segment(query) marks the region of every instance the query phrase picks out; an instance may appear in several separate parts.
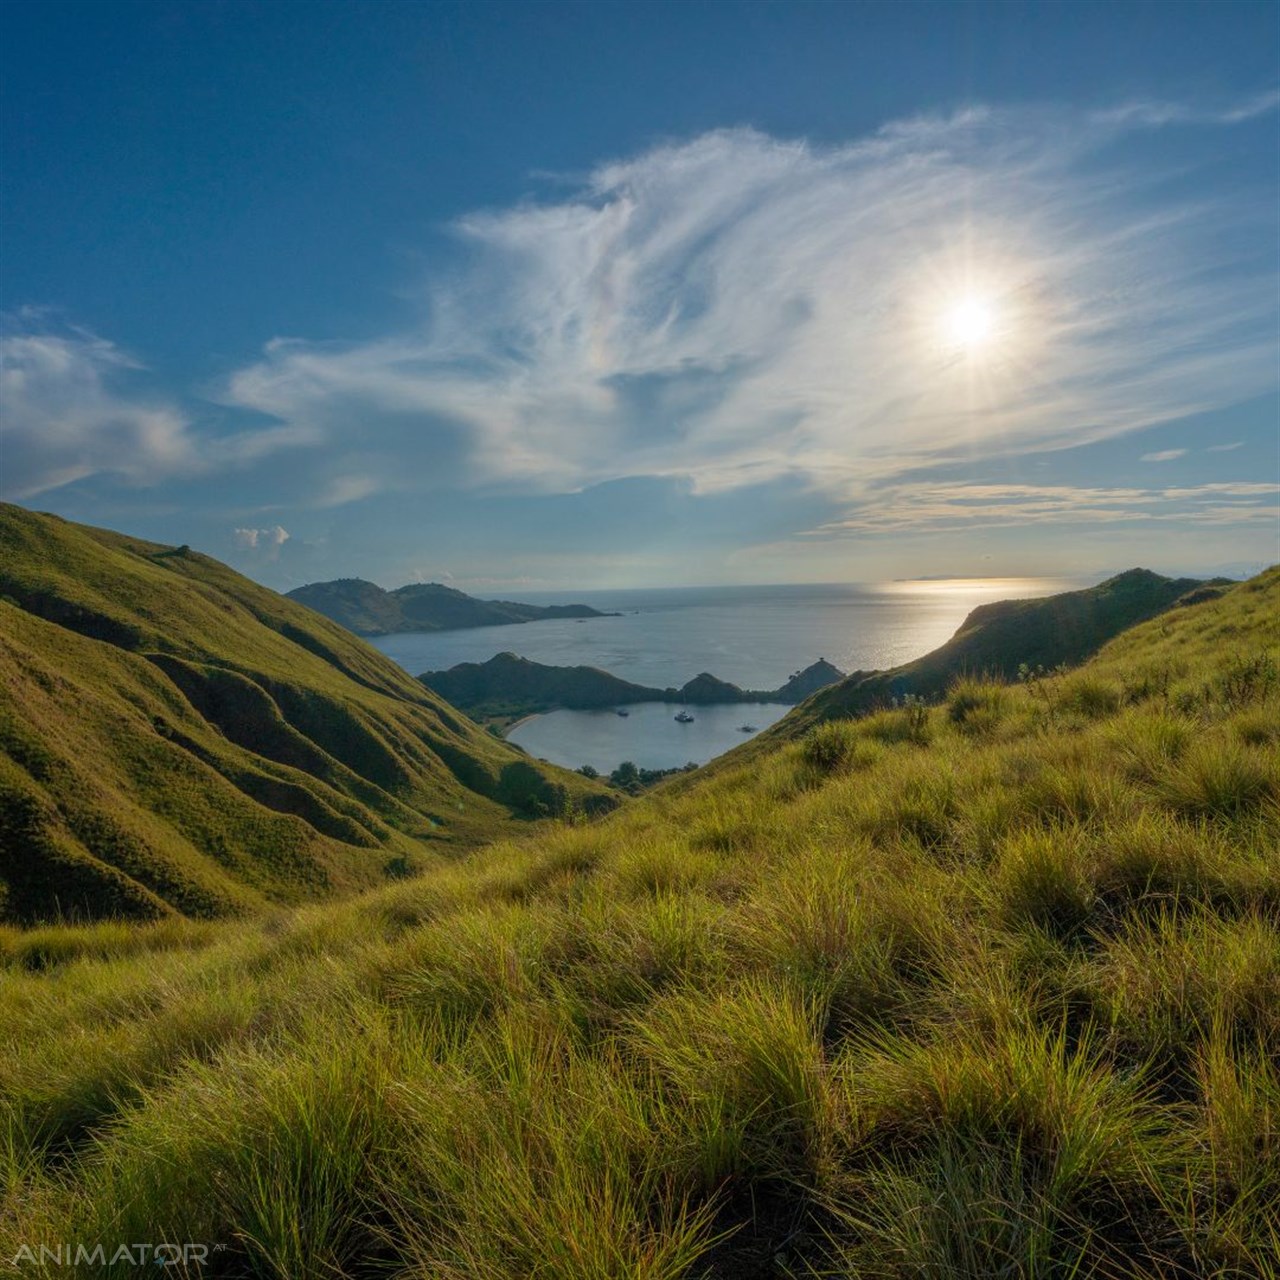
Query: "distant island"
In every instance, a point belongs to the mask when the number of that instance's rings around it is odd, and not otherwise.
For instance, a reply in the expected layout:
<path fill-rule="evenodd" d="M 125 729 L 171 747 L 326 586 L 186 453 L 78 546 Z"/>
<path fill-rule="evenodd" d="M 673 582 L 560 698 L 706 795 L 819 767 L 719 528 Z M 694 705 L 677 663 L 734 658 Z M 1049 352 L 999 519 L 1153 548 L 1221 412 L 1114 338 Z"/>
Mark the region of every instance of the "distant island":
<path fill-rule="evenodd" d="M 508 601 L 479 599 L 441 584 L 410 584 L 388 591 L 371 582 L 353 577 L 305 585 L 287 593 L 289 597 L 363 637 L 408 632 L 427 632 L 503 625 L 553 619 L 579 619 L 615 616 L 581 604 L 540 606 Z"/>
<path fill-rule="evenodd" d="M 769 702 L 796 705 L 814 693 L 841 680 L 844 673 L 823 658 L 796 673 L 778 689 L 766 691 L 746 690 L 704 671 L 679 688 L 646 687 L 626 681 L 599 668 L 587 666 L 562 667 L 537 663 L 506 651 L 482 663 L 461 663 L 447 670 L 424 673 L 418 678 L 431 690 L 471 716 L 494 723 L 508 722 L 527 715 L 559 709 L 589 710 L 656 701 L 702 705 Z"/>

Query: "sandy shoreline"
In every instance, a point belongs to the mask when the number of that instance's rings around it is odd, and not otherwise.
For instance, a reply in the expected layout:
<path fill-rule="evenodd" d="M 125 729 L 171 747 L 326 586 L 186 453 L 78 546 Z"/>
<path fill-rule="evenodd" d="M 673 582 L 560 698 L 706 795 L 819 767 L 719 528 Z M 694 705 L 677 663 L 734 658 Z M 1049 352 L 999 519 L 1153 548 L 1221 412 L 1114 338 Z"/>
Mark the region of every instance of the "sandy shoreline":
<path fill-rule="evenodd" d="M 547 713 L 544 712 L 540 713 L 531 713 L 520 718 L 507 725 L 500 731 L 502 738 L 506 739 L 513 730 L 527 722 Z"/>

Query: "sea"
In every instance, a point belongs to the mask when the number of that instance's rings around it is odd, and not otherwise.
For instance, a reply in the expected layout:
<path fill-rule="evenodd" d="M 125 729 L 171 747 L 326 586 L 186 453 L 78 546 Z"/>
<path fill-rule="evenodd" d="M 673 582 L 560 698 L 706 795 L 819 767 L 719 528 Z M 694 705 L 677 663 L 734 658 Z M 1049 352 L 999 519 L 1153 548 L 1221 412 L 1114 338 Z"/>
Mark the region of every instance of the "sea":
<path fill-rule="evenodd" d="M 948 640 L 975 606 L 998 600 L 1044 596 L 1081 584 L 1053 578 L 918 579 L 865 585 L 837 584 L 509 593 L 533 604 L 583 603 L 614 616 L 559 620 L 431 633 L 404 633 L 372 639 L 375 646 L 414 675 L 464 662 L 482 662 L 505 650 L 547 665 L 593 665 L 631 682 L 663 688 L 680 686 L 703 671 L 748 689 L 768 690 L 781 686 L 793 673 L 822 657 L 844 671 L 885 669 L 917 658 Z M 626 718 L 612 711 L 557 711 L 529 718 L 508 730 L 508 739 L 533 755 L 573 769 L 588 764 L 606 774 L 626 759 L 651 770 L 704 763 L 772 724 L 791 708 L 776 703 L 689 707 L 692 723 L 675 722 L 676 706 L 655 703 L 628 706 Z"/>

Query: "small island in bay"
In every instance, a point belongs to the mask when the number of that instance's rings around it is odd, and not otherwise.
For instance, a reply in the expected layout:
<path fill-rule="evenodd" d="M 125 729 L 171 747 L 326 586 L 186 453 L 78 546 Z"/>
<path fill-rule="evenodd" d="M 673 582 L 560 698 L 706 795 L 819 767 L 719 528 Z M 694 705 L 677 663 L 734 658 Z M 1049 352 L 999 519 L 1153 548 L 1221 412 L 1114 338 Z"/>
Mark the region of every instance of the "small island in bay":
<path fill-rule="evenodd" d="M 554 619 L 579 619 L 618 616 L 581 604 L 540 606 L 510 601 L 480 599 L 439 583 L 409 584 L 389 591 L 365 579 L 347 578 L 304 585 L 287 593 L 289 597 L 363 637 L 408 632 L 427 632 L 504 625 Z"/>
<path fill-rule="evenodd" d="M 767 691 L 746 690 L 703 671 L 681 687 L 658 688 L 638 685 L 591 666 L 557 666 L 538 663 L 506 651 L 482 663 L 460 663 L 447 670 L 422 673 L 418 679 L 454 706 L 495 727 L 504 728 L 526 716 L 560 709 L 595 710 L 646 702 L 665 702 L 699 705 L 719 705 L 737 703 L 783 703 L 794 706 L 816 692 L 843 679 L 844 673 L 823 658 L 796 672 L 779 688 Z"/>

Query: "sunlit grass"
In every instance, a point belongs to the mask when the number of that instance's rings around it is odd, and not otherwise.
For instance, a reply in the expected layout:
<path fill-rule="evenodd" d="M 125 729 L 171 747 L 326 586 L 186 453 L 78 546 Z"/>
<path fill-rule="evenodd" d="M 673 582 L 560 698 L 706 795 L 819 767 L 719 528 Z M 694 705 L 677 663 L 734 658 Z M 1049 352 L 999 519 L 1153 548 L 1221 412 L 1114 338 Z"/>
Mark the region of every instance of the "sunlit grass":
<path fill-rule="evenodd" d="M 670 1280 L 704 1276 L 1263 1276 L 1273 1273 L 1280 1233 L 1280 836 L 1275 735 L 1280 693 L 1260 656 L 1276 653 L 1277 576 L 1126 634 L 1081 672 L 1045 678 L 1042 688 L 963 680 L 942 701 L 821 726 L 810 737 L 659 790 L 601 823 L 553 828 L 343 903 L 201 926 L 178 922 L 0 931 L 0 1257 L 24 1242 L 169 1238 L 221 1242 L 220 1275 Z M 1224 620 L 1234 626 L 1232 655 L 1219 647 Z"/>

